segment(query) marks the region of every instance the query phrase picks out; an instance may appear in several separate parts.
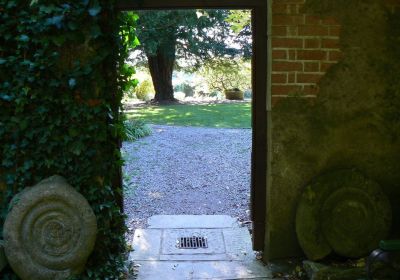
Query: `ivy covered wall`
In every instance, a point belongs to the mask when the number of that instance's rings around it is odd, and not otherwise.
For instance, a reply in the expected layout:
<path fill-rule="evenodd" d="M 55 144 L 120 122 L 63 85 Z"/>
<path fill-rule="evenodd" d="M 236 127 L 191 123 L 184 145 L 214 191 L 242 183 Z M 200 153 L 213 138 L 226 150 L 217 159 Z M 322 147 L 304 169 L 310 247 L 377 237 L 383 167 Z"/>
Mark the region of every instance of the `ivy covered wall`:
<path fill-rule="evenodd" d="M 134 42 L 134 19 L 123 18 L 114 10 L 114 0 L 37 1 L 18 1 L 0 0 L 0 201 L 0 240 L 2 236 L 2 225 L 9 209 L 9 202 L 15 194 L 49 176 L 56 174 L 61 175 L 88 200 L 96 215 L 99 230 L 95 250 L 90 258 L 85 272 L 78 279 L 120 279 L 124 273 L 125 231 L 121 206 L 122 193 L 119 182 L 121 160 L 119 145 L 122 128 L 119 114 L 122 91 L 133 83 L 130 79 L 133 70 L 123 64 L 130 42 Z M 3 279 L 15 279 L 13 272 L 7 271 Z"/>

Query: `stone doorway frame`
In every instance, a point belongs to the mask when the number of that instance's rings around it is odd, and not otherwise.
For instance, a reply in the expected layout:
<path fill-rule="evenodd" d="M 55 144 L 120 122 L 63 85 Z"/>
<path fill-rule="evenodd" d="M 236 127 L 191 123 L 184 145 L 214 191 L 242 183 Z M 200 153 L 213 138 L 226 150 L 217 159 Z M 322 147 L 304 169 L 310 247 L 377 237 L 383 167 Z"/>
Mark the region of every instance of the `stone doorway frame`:
<path fill-rule="evenodd" d="M 269 126 L 270 119 L 267 115 L 270 108 L 270 92 L 267 88 L 269 87 L 269 73 L 268 52 L 269 52 L 267 20 L 269 17 L 268 0 L 122 0 L 116 2 L 116 7 L 118 11 L 140 10 L 193 9 L 198 8 L 207 9 L 249 9 L 252 13 L 252 29 L 253 45 L 252 68 L 252 88 L 253 92 L 252 101 L 252 146 L 251 169 L 251 217 L 253 224 L 253 250 L 264 250 L 265 246 L 267 197 L 267 156 L 268 148 L 267 141 Z"/>

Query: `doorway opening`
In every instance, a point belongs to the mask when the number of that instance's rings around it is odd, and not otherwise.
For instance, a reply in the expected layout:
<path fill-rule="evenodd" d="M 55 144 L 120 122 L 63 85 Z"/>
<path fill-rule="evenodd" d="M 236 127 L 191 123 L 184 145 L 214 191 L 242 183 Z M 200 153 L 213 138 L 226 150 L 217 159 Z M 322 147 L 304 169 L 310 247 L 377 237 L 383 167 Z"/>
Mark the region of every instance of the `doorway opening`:
<path fill-rule="evenodd" d="M 261 1 L 225 1 L 165 1 L 161 4 L 157 1 L 151 1 L 149 0 L 138 3 L 133 1 L 121 1 L 118 5 L 121 11 L 168 9 L 230 9 L 240 10 L 245 9 L 251 10 L 252 34 L 252 64 L 251 68 L 252 80 L 251 126 L 253 131 L 251 138 L 252 147 L 251 148 L 251 175 L 250 198 L 251 204 L 250 211 L 253 224 L 253 248 L 256 250 L 262 250 L 264 246 L 265 214 L 266 207 L 265 203 L 266 189 L 266 126 L 267 82 L 267 20 L 267 4 Z M 157 197 L 158 194 L 153 194 Z"/>
<path fill-rule="evenodd" d="M 132 17 L 139 16 L 137 33 L 140 44 L 132 52 L 128 62 L 137 68 L 138 86 L 126 94 L 125 103 L 126 122 L 136 124 L 138 129 L 152 135 L 132 142 L 125 142 L 122 150 L 125 157 L 124 179 L 125 193 L 124 205 L 129 227 L 134 229 L 147 227 L 147 219 L 154 215 L 219 215 L 224 214 L 232 216 L 251 229 L 250 204 L 252 132 L 251 127 L 251 104 L 252 88 L 251 57 L 252 45 L 251 10 L 222 10 L 189 9 L 185 10 L 149 10 L 127 14 Z"/>

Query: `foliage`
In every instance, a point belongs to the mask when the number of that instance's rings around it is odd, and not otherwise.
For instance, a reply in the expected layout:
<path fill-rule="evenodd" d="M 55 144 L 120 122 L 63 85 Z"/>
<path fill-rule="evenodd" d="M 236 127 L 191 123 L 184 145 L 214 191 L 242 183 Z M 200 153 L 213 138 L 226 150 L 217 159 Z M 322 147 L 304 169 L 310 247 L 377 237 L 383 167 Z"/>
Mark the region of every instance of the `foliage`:
<path fill-rule="evenodd" d="M 201 65 L 203 60 L 216 56 L 220 56 L 227 55 L 231 56 L 244 55 L 247 57 L 251 57 L 251 47 L 248 42 L 250 38 L 248 35 L 244 36 L 247 41 L 246 43 L 239 42 L 239 36 L 232 34 L 229 23 L 226 20 L 229 14 L 229 10 L 193 10 L 140 11 L 139 15 L 137 35 L 140 41 L 138 48 L 141 52 L 137 58 L 144 62 L 147 56 L 152 56 L 157 54 L 161 49 L 166 49 L 171 45 L 168 55 L 176 57 L 178 63 L 183 58 L 187 64 L 189 59 L 194 64 Z M 233 42 L 239 43 L 239 48 L 230 47 Z"/>
<path fill-rule="evenodd" d="M 225 98 L 228 100 L 243 100 L 244 98 L 244 92 L 237 88 L 233 88 L 225 91 Z"/>
<path fill-rule="evenodd" d="M 223 92 L 224 91 L 230 89 L 237 88 L 243 90 L 251 88 L 251 62 L 243 60 L 217 59 L 207 61 L 199 71 L 199 74 L 204 78 L 204 82 L 208 85 L 209 89 Z"/>
<path fill-rule="evenodd" d="M 233 31 L 237 34 L 251 34 L 251 11 L 249 10 L 231 10 L 228 17 L 227 17 L 226 21 L 231 24 L 231 27 Z"/>
<path fill-rule="evenodd" d="M 198 69 L 204 60 L 216 57 L 235 57 L 240 56 L 251 57 L 251 34 L 244 32 L 235 35 L 231 28 L 230 23 L 226 20 L 229 15 L 229 10 L 198 10 L 192 9 L 190 10 L 139 11 L 139 23 L 140 28 L 137 30 L 140 41 L 140 45 L 136 54 L 135 61 L 141 63 L 147 63 L 150 69 L 156 93 L 155 100 L 166 100 L 173 99 L 172 76 L 173 68 L 185 68 Z"/>
<path fill-rule="evenodd" d="M 193 96 L 195 92 L 195 88 L 187 83 L 184 82 L 174 87 L 174 91 L 177 92 L 181 92 L 185 93 L 185 96 Z"/>
<path fill-rule="evenodd" d="M 135 141 L 140 138 L 150 135 L 152 132 L 151 128 L 141 120 L 137 120 L 132 119 L 124 121 L 124 125 L 125 133 L 123 140 L 132 142 Z"/>
<path fill-rule="evenodd" d="M 251 103 L 240 103 L 215 104 L 199 105 L 179 105 L 157 106 L 153 106 L 136 108 L 132 113 L 127 114 L 127 118 L 132 118 L 137 120 L 141 120 L 147 123 L 184 126 L 192 126 L 226 128 L 251 128 Z"/>
<path fill-rule="evenodd" d="M 150 94 L 154 94 L 154 88 L 151 80 L 147 79 L 141 81 L 135 89 L 134 92 L 136 93 L 136 97 L 141 100 L 148 101 L 150 98 Z"/>
<path fill-rule="evenodd" d="M 86 270 L 78 279 L 121 279 L 125 272 L 124 217 L 120 208 L 122 191 L 117 182 L 122 162 L 119 151 L 119 140 L 124 133 L 120 112 L 122 92 L 136 83 L 132 77 L 134 70 L 124 63 L 128 51 L 138 43 L 134 33 L 135 15 L 116 17 L 112 0 L 92 1 L 12 1 L 0 0 L 0 188 L 0 239 L 2 234 L 2 227 L 11 198 L 25 187 L 30 186 L 51 175 L 58 174 L 63 176 L 88 200 L 96 215 L 99 228 L 95 251 L 89 259 Z M 4 274 L 4 279 L 16 279 L 11 271 Z"/>

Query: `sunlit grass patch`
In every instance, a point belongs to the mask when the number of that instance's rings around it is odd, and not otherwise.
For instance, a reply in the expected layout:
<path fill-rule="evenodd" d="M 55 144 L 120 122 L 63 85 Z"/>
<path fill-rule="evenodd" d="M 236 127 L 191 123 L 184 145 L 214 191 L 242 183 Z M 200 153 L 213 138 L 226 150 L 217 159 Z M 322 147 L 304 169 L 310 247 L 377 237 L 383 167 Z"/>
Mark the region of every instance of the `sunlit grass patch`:
<path fill-rule="evenodd" d="M 186 104 L 182 105 L 175 105 L 153 106 L 143 107 L 137 108 L 127 114 L 127 118 L 131 118 L 144 121 L 145 123 L 171 125 L 184 126 L 218 127 L 223 128 L 251 128 L 251 102 L 247 103 L 210 104 L 202 105 L 190 105 Z"/>

